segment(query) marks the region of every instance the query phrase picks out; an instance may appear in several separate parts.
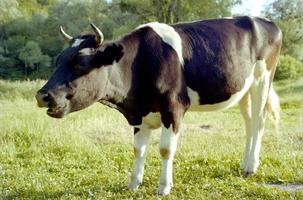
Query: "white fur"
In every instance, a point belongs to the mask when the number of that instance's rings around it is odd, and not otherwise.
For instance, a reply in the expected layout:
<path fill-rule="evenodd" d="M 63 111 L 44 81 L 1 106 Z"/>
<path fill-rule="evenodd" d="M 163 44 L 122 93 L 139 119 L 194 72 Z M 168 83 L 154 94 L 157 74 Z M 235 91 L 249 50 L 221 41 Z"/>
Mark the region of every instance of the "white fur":
<path fill-rule="evenodd" d="M 71 47 L 76 47 L 80 45 L 84 40 L 85 39 L 76 39 L 74 43 L 73 43 Z"/>
<path fill-rule="evenodd" d="M 187 87 L 188 97 L 189 95 L 190 101 L 190 106 L 189 110 L 198 110 L 198 109 L 200 106 L 199 100 L 200 98 L 198 93 L 190 88 L 191 87 Z"/>
<path fill-rule="evenodd" d="M 265 106 L 267 101 L 269 90 L 270 77 L 270 73 L 271 72 L 267 71 L 265 60 L 258 60 L 255 66 L 254 75 L 254 81 L 249 91 L 250 99 L 250 103 L 247 108 L 248 112 L 246 119 L 247 141 L 242 167 L 246 173 L 250 174 L 251 173 L 255 173 L 259 165 L 259 157 L 261 146 L 261 140 L 263 135 L 265 118 Z"/>
<path fill-rule="evenodd" d="M 244 157 L 241 166 L 242 169 L 244 169 L 246 165 L 250 151 L 251 151 L 252 139 L 251 134 L 252 134 L 251 130 L 252 132 L 251 124 L 252 126 L 251 119 L 251 97 L 249 92 L 247 92 L 240 102 L 240 109 L 243 116 L 245 122 L 246 132 L 246 143 L 244 153 Z"/>
<path fill-rule="evenodd" d="M 171 46 L 176 52 L 178 56 L 180 62 L 183 66 L 184 63 L 182 51 L 182 41 L 180 36 L 175 30 L 173 27 L 163 23 L 156 22 L 152 22 L 150 23 L 144 24 L 137 27 L 137 29 L 139 29 L 147 26 L 151 28 L 161 37 L 163 41 Z"/>
<path fill-rule="evenodd" d="M 242 89 L 236 93 L 232 95 L 229 99 L 223 102 L 218 103 L 214 104 L 210 104 L 200 105 L 199 100 L 199 96 L 197 92 L 188 87 L 187 88 L 188 94 L 190 98 L 191 104 L 189 110 L 192 111 L 213 111 L 225 109 L 229 108 L 233 106 L 239 102 L 241 98 L 245 95 L 251 86 L 254 80 L 254 67 L 253 66 L 251 74 L 245 79 L 245 83 Z"/>
<path fill-rule="evenodd" d="M 161 117 L 160 113 L 149 113 L 149 114 L 142 118 L 142 123 L 139 127 L 138 125 L 138 128 L 142 127 L 140 128 L 154 129 L 159 128 L 161 125 Z"/>
<path fill-rule="evenodd" d="M 147 152 L 147 149 L 151 132 L 152 132 L 152 130 L 160 126 L 161 126 L 160 114 L 158 113 L 150 113 L 146 116 L 142 118 L 142 125 L 134 126 L 140 129 L 139 132 L 136 133 L 134 137 L 134 148 L 136 149 L 135 160 L 133 165 L 133 169 L 131 177 L 131 181 L 129 185 L 128 184 L 128 188 L 133 190 L 137 189 L 140 184 L 141 184 L 143 180 L 144 170 L 144 163 Z"/>
<path fill-rule="evenodd" d="M 273 85 L 271 85 L 269 93 L 269 95 L 271 98 L 269 99 L 270 103 L 271 104 L 275 105 L 272 107 L 277 107 L 275 108 L 280 109 L 279 107 L 280 103 L 279 98 L 273 87 Z"/>
<path fill-rule="evenodd" d="M 135 134 L 134 139 L 134 147 L 136 152 L 135 157 L 136 155 L 135 160 L 133 166 L 133 171 L 131 177 L 131 181 L 129 185 L 128 186 L 129 189 L 133 189 L 133 190 L 137 189 L 140 184 L 141 183 L 142 183 L 144 171 L 144 163 L 147 151 L 147 149 L 151 132 L 151 130 L 142 128 L 144 129 L 140 129 L 140 131 Z"/>
<path fill-rule="evenodd" d="M 265 109 L 266 109 L 266 112 L 269 113 L 269 114 L 271 118 L 274 123 L 276 133 L 280 132 L 279 131 L 280 111 L 280 103 L 279 98 L 273 87 L 273 85 L 272 83 L 269 92 L 269 94 Z"/>
<path fill-rule="evenodd" d="M 173 184 L 173 158 L 175 154 L 177 146 L 178 136 L 179 138 L 179 133 L 174 133 L 171 126 L 168 128 L 162 126 L 162 130 L 160 142 L 160 150 L 162 149 L 166 149 L 168 150 L 168 154 L 167 158 L 162 158 L 162 171 L 160 179 L 160 185 L 157 191 L 158 194 L 162 195 L 166 195 L 170 193 L 171 188 Z"/>

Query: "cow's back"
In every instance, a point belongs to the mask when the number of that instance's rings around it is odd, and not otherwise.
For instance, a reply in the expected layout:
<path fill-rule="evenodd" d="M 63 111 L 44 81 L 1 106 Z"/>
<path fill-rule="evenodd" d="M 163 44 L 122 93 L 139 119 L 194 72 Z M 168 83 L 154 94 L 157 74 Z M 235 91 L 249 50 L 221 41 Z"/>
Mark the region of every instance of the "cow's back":
<path fill-rule="evenodd" d="M 175 29 L 180 35 L 182 39 L 184 66 L 184 73 L 187 86 L 191 89 L 199 94 L 199 100 L 200 104 L 213 104 L 222 102 L 227 100 L 234 94 L 242 90 L 252 72 L 253 67 L 257 60 L 266 59 L 270 56 L 272 50 L 271 45 L 279 38 L 280 31 L 275 24 L 263 18 L 252 18 L 244 16 L 245 17 L 228 18 L 199 21 L 188 23 L 184 23 L 173 25 Z"/>

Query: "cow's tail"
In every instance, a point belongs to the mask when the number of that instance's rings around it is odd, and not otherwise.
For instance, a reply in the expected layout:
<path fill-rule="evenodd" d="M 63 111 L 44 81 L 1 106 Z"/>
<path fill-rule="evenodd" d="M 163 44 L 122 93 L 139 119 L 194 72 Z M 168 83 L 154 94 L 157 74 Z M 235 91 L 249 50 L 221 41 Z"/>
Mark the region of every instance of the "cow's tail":
<path fill-rule="evenodd" d="M 273 85 L 271 84 L 268 97 L 266 104 L 265 109 L 266 112 L 273 123 L 275 128 L 276 133 L 280 132 L 279 131 L 280 113 L 280 103 L 279 98 L 273 87 Z"/>

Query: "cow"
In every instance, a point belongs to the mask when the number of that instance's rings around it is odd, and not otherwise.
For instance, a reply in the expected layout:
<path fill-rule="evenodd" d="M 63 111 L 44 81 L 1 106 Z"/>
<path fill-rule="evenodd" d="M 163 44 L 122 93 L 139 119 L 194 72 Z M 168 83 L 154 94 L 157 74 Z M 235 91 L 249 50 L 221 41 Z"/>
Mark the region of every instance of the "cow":
<path fill-rule="evenodd" d="M 85 108 L 96 102 L 100 102 L 121 112 L 125 117 L 130 125 L 134 127 L 134 149 L 135 159 L 129 188 L 135 190 L 142 183 L 144 170 L 144 162 L 150 137 L 152 130 L 162 127 L 159 150 L 162 160 L 162 172 L 157 193 L 161 195 L 169 194 L 173 185 L 173 159 L 176 151 L 178 138 L 183 117 L 186 111 L 213 111 L 226 109 L 238 104 L 245 121 L 247 138 L 243 161 L 241 167 L 245 175 L 255 174 L 259 164 L 259 156 L 266 115 L 270 114 L 277 124 L 279 117 L 279 99 L 272 84 L 282 44 L 282 32 L 272 21 L 264 18 L 245 16 L 238 16 L 229 18 L 212 19 L 168 25 L 163 23 L 153 22 L 139 26 L 131 32 L 113 41 L 104 42 L 104 36 L 99 28 L 91 24 L 94 34 L 84 34 L 73 37 L 68 34 L 60 26 L 60 32 L 70 44 L 57 58 L 56 63 L 57 68 L 46 84 L 36 94 L 37 103 L 39 107 L 47 107 L 47 115 L 56 118 L 61 118 L 68 114 Z"/>

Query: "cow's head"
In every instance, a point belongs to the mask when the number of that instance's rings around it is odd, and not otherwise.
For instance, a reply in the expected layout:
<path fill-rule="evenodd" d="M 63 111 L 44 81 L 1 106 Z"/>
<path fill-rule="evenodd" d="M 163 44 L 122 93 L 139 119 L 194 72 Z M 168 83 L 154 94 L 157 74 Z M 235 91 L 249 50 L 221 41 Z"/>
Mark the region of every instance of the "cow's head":
<path fill-rule="evenodd" d="M 73 37 L 64 32 L 61 26 L 60 29 L 60 33 L 69 41 L 70 46 L 63 51 L 58 57 L 56 61 L 56 70 L 46 84 L 37 92 L 36 96 L 37 102 L 39 107 L 48 107 L 47 114 L 52 117 L 61 118 L 68 113 L 82 109 L 101 99 L 105 94 L 104 90 L 106 86 L 110 69 L 114 64 L 120 60 L 123 55 L 123 48 L 120 44 L 114 43 L 109 43 L 103 44 L 103 34 L 95 25 L 91 24 L 95 34 L 90 34 Z"/>

